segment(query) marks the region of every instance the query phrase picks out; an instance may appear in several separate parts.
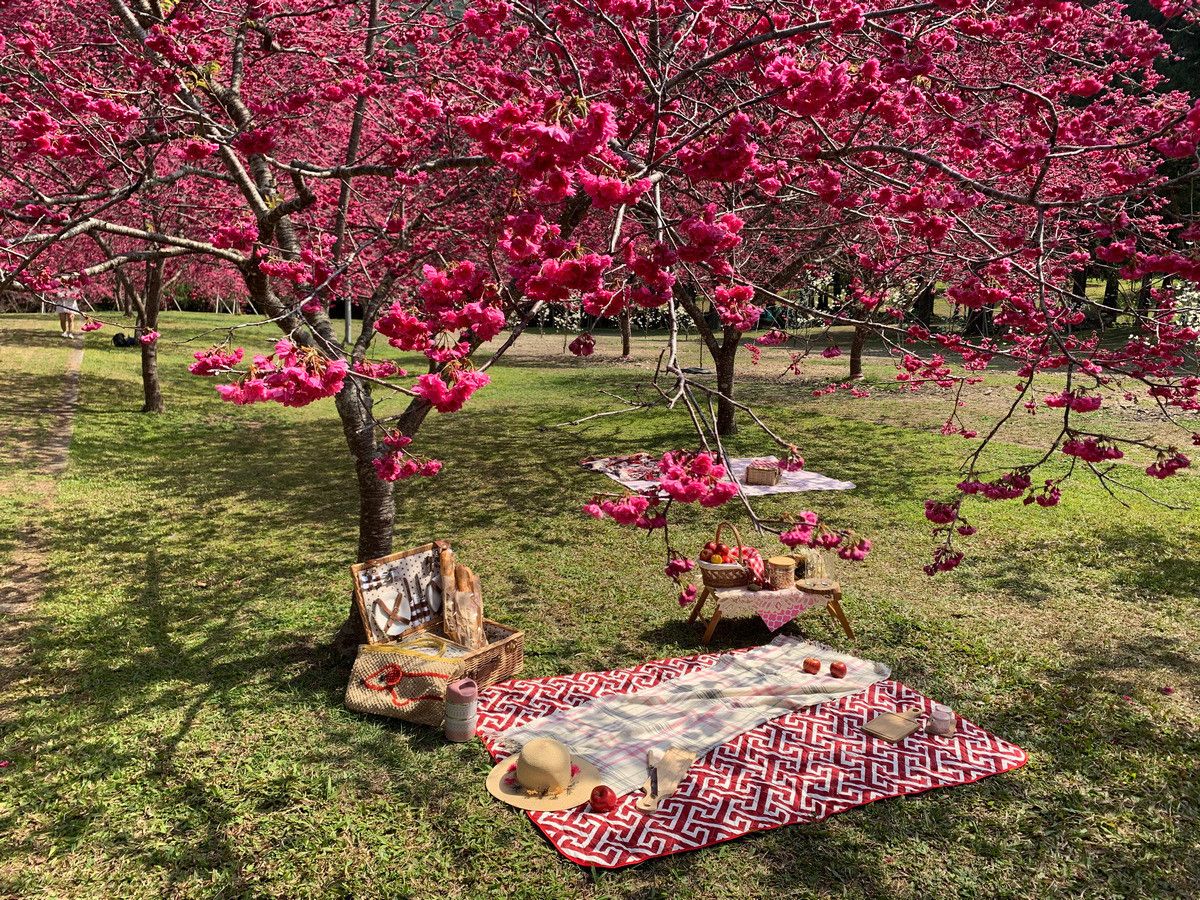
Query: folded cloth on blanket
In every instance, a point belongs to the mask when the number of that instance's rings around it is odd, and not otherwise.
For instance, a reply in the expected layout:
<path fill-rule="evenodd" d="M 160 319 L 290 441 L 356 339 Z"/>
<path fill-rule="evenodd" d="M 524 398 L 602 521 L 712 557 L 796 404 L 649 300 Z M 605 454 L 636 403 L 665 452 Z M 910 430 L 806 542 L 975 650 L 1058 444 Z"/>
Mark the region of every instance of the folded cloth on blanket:
<path fill-rule="evenodd" d="M 742 654 L 721 656 L 714 665 L 638 692 L 601 698 L 486 736 L 500 745 L 514 750 L 532 739 L 546 737 L 557 739 L 600 770 L 604 783 L 620 795 L 638 788 L 646 778 L 647 750 L 663 750 L 672 745 L 700 755 L 761 724 L 795 710 L 848 696 L 889 677 L 890 669 L 879 663 L 855 658 L 821 645 L 781 635 L 768 644 Z M 841 679 L 827 675 L 829 663 L 839 659 L 847 664 L 847 675 Z M 805 657 L 815 657 L 822 662 L 821 674 L 810 675 L 801 667 Z"/>

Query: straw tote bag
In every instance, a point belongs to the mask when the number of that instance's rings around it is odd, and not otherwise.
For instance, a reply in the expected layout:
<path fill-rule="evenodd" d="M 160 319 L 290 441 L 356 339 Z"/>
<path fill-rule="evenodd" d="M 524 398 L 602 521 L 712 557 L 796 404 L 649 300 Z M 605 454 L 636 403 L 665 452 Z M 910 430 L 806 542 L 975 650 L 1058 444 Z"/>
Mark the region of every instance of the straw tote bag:
<path fill-rule="evenodd" d="M 432 639 L 428 644 L 408 642 L 402 647 L 394 645 L 360 645 L 346 691 L 345 705 L 353 711 L 387 716 L 421 724 L 440 726 L 444 721 L 444 704 L 447 686 L 459 673 L 464 660 L 446 655 L 444 645 Z"/>

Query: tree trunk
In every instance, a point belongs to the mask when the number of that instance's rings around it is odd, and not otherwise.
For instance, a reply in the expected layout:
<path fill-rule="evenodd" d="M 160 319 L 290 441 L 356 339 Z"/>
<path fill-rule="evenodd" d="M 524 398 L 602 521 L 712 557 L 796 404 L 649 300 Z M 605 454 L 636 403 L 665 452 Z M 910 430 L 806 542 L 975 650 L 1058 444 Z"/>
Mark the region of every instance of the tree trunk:
<path fill-rule="evenodd" d="M 620 313 L 619 320 L 622 342 L 622 358 L 628 358 L 631 354 L 631 341 L 632 337 L 631 320 L 630 312 L 626 309 Z"/>
<path fill-rule="evenodd" d="M 723 436 L 737 434 L 736 407 L 732 404 L 734 384 L 734 365 L 741 335 L 736 330 L 726 328 L 719 353 L 714 354 L 714 361 L 717 377 L 717 389 L 720 393 L 717 402 L 717 415 L 716 426 L 717 434 Z"/>
<path fill-rule="evenodd" d="M 1107 315 L 1115 317 L 1117 308 L 1119 301 L 1119 278 L 1116 270 L 1109 270 L 1106 274 L 1105 282 L 1104 305 L 1108 308 Z"/>
<path fill-rule="evenodd" d="M 364 562 L 392 553 L 395 512 L 394 484 L 378 478 L 372 460 L 376 458 L 378 444 L 371 412 L 373 404 L 368 385 L 355 379 L 347 379 L 334 401 L 342 422 L 344 434 L 354 462 L 360 503 L 357 561 Z M 367 635 L 352 594 L 347 618 L 334 640 L 334 647 L 342 656 L 353 657 L 359 644 L 367 643 Z"/>
<path fill-rule="evenodd" d="M 1152 284 L 1151 276 L 1147 275 L 1142 277 L 1138 298 L 1138 311 L 1144 313 L 1149 310 L 1152 302 L 1151 292 Z"/>
<path fill-rule="evenodd" d="M 142 308 L 139 317 L 139 325 L 143 333 L 157 330 L 158 320 L 162 297 L 164 261 L 147 262 Z M 142 412 L 161 413 L 165 411 L 165 403 L 161 391 L 157 365 L 157 341 L 141 344 L 141 362 L 144 402 Z"/>
<path fill-rule="evenodd" d="M 922 325 L 927 328 L 931 325 L 933 316 L 935 295 L 934 285 L 931 283 L 926 285 L 918 294 L 914 301 L 913 314 L 914 319 Z"/>
<path fill-rule="evenodd" d="M 991 335 L 994 310 L 991 306 L 968 309 L 963 329 L 964 336 L 975 337 L 986 337 Z"/>
<path fill-rule="evenodd" d="M 1085 268 L 1074 272 L 1072 278 L 1072 293 L 1078 300 L 1083 301 L 1087 299 L 1088 270 Z"/>
<path fill-rule="evenodd" d="M 864 326 L 860 325 L 855 327 L 850 350 L 850 366 L 849 379 L 854 380 L 860 380 L 864 378 L 862 370 L 862 354 L 869 329 Z"/>

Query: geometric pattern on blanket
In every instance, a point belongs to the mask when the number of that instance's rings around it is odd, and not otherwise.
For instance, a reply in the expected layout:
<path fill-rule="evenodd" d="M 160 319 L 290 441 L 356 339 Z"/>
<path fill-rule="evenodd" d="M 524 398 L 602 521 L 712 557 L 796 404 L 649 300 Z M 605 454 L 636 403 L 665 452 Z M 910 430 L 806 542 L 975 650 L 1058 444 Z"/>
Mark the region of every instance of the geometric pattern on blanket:
<path fill-rule="evenodd" d="M 657 814 L 647 816 L 634 809 L 640 790 L 625 795 L 611 814 L 594 814 L 588 805 L 565 811 L 527 813 L 533 822 L 565 857 L 579 864 L 615 868 L 719 843 L 755 831 L 814 821 L 876 800 L 971 782 L 1020 767 L 1027 759 L 1023 750 L 960 718 L 953 738 L 931 738 L 919 731 L 896 746 L 861 733 L 862 723 L 881 713 L 918 707 L 928 714 L 933 702 L 897 681 L 885 680 L 841 700 L 794 712 L 751 729 L 697 759 L 674 795 L 660 803 Z M 629 669 L 503 682 L 481 693 L 478 732 L 495 732 L 598 697 L 639 690 L 714 664 L 720 653 L 649 662 Z M 505 752 L 484 741 L 496 759 Z"/>

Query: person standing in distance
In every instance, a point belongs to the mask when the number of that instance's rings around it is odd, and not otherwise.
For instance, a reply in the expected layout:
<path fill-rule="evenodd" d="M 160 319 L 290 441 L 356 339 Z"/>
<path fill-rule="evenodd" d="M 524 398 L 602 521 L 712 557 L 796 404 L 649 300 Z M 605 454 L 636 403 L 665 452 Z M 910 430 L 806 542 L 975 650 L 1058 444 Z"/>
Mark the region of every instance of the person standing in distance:
<path fill-rule="evenodd" d="M 55 309 L 58 314 L 63 338 L 73 338 L 77 336 L 73 333 L 75 316 L 79 311 L 77 292 L 71 289 L 66 289 L 55 298 Z"/>

